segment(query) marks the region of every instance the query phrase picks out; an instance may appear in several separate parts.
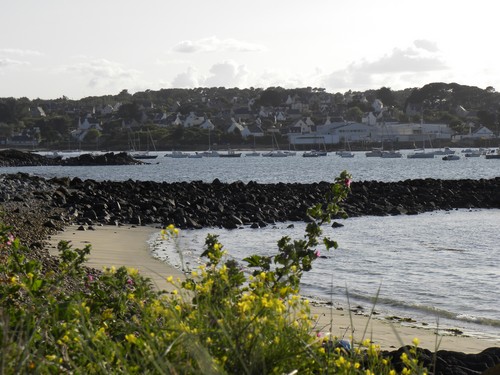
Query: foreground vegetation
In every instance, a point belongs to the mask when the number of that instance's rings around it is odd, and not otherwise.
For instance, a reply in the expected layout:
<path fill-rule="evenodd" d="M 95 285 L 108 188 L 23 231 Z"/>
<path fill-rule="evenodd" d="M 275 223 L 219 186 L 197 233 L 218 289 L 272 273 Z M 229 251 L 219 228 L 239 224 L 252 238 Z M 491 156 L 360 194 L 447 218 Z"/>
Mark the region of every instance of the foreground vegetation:
<path fill-rule="evenodd" d="M 299 295 L 299 285 L 303 272 L 310 270 L 321 246 L 329 250 L 337 247 L 336 242 L 322 235 L 321 225 L 344 214 L 338 205 L 349 193 L 350 177 L 345 171 L 336 180 L 323 203 L 309 209 L 310 220 L 303 239 L 295 240 L 285 237 L 279 241 L 277 255 L 267 257 L 255 255 L 245 259 L 251 275 L 229 257 L 216 236 L 207 236 L 203 255 L 208 262 L 183 280 L 166 279 L 174 285 L 173 292 L 157 291 L 149 280 L 142 277 L 136 270 L 127 268 L 107 269 L 97 276 L 88 273 L 83 263 L 92 248 L 74 249 L 65 241 L 59 244 L 60 260 L 57 271 L 45 272 L 39 262 L 29 259 L 30 250 L 11 235 L 8 227 L 0 226 L 0 372 L 7 374 L 29 373 L 142 374 L 290 374 L 294 373 L 307 374 L 422 374 L 427 372 L 416 359 L 418 340 L 400 357 L 396 368 L 369 339 L 358 342 L 348 342 L 320 333 L 309 308 L 308 301 Z M 179 231 L 170 225 L 162 232 L 166 240 L 176 241 Z"/>

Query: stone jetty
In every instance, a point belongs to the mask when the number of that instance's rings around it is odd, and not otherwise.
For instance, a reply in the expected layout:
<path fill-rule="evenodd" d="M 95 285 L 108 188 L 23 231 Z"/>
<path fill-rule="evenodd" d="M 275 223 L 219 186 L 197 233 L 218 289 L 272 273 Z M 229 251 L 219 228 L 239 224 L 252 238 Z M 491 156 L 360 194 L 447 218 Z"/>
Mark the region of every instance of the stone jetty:
<path fill-rule="evenodd" d="M 45 207 L 58 212 L 59 216 L 51 219 L 56 227 L 58 222 L 86 225 L 105 224 L 165 225 L 173 224 L 181 228 L 221 227 L 230 229 L 248 225 L 258 228 L 278 222 L 293 221 L 308 221 L 307 208 L 324 200 L 325 195 L 332 185 L 328 182 L 309 183 L 305 184 L 291 183 L 262 184 L 254 182 L 245 183 L 241 182 L 223 183 L 216 179 L 210 183 L 198 181 L 189 182 L 115 181 L 82 180 L 78 178 L 57 178 L 47 179 L 18 173 L 0 176 L 0 203 L 9 201 L 24 202 L 29 206 L 33 202 L 43 203 Z M 395 182 L 361 181 L 351 183 L 351 194 L 342 205 L 350 217 L 368 215 L 373 216 L 415 214 L 437 210 L 488 208 L 500 208 L 500 177 L 492 179 L 478 180 L 454 180 L 420 179 Z"/>

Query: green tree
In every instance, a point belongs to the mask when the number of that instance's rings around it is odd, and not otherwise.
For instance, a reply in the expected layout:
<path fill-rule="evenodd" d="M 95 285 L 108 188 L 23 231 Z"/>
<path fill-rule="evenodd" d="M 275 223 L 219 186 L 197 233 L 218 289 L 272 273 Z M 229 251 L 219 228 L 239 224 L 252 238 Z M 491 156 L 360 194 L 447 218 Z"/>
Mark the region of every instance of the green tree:
<path fill-rule="evenodd" d="M 84 138 L 84 142 L 92 143 L 97 142 L 100 137 L 101 137 L 101 133 L 99 130 L 95 129 L 89 129 L 87 133 Z"/>
<path fill-rule="evenodd" d="M 127 121 L 136 120 L 136 121 L 140 121 L 141 117 L 141 113 L 139 109 L 139 107 L 136 102 L 131 102 L 133 103 L 128 103 L 122 104 L 118 110 L 118 115 L 122 118 Z"/>
<path fill-rule="evenodd" d="M 380 100 L 381 100 L 385 107 L 387 107 L 392 106 L 396 104 L 395 97 L 391 89 L 386 87 L 383 87 L 376 91 L 376 97 Z"/>
<path fill-rule="evenodd" d="M 350 121 L 354 121 L 361 122 L 363 114 L 363 112 L 359 107 L 355 106 L 354 106 L 350 108 L 349 108 L 346 113 L 346 119 Z"/>
<path fill-rule="evenodd" d="M 266 106 L 270 106 L 277 107 L 283 104 L 285 96 L 284 90 L 280 88 L 278 89 L 273 88 L 269 88 L 262 92 L 258 101 L 259 105 Z"/>

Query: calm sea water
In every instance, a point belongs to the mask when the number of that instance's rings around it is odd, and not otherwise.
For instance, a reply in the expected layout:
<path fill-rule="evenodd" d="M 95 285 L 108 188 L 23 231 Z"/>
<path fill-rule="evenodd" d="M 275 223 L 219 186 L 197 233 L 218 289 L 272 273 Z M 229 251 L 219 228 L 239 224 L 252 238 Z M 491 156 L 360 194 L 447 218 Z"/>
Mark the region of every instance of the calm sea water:
<path fill-rule="evenodd" d="M 460 329 L 468 334 L 500 339 L 500 298 L 497 293 L 500 288 L 500 210 L 460 211 L 427 213 L 416 216 L 366 217 L 348 219 L 343 228 L 329 229 L 342 248 L 319 259 L 303 280 L 303 293 L 342 305 L 346 304 L 346 291 L 350 296 L 352 304 L 359 304 L 369 310 L 374 296 L 380 291 L 376 309 L 383 315 L 395 315 L 414 318 L 420 323 Z M 210 182 L 217 178 L 223 182 L 244 181 L 256 181 L 260 183 L 293 182 L 306 183 L 333 180 L 342 170 L 348 170 L 355 180 L 397 181 L 420 178 L 467 179 L 493 178 L 500 176 L 500 160 L 487 160 L 483 158 L 463 158 L 457 161 L 443 161 L 438 155 L 433 159 L 392 159 L 368 158 L 361 152 L 356 152 L 354 158 L 341 158 L 333 154 L 317 158 L 304 158 L 299 155 L 285 158 L 246 157 L 232 158 L 175 159 L 163 157 L 163 153 L 146 165 L 136 166 L 76 167 L 28 167 L 0 168 L 0 174 L 23 172 L 48 178 L 67 176 L 85 179 L 122 181 L 130 179 L 173 182 L 198 180 Z M 299 239 L 303 234 L 303 225 L 295 223 L 293 229 L 285 223 L 255 231 L 249 228 L 230 231 L 211 229 L 183 232 L 182 247 L 191 267 L 200 262 L 199 255 L 207 233 L 217 233 L 234 258 L 240 259 L 249 254 L 276 250 L 276 240 L 284 235 Z M 155 254 L 175 265 L 179 263 L 174 249 L 162 242 L 151 245 Z"/>
<path fill-rule="evenodd" d="M 483 157 L 475 158 L 462 158 L 456 161 L 443 161 L 438 155 L 433 159 L 409 159 L 405 157 L 406 151 L 401 159 L 367 158 L 363 152 L 356 152 L 354 158 L 342 158 L 332 153 L 325 157 L 303 158 L 299 152 L 297 156 L 282 158 L 273 158 L 259 157 L 180 159 L 165 157 L 159 152 L 159 158 L 147 161 L 149 165 L 129 166 L 82 167 L 20 167 L 0 168 L 0 173 L 13 173 L 19 171 L 46 177 L 67 176 L 98 180 L 145 180 L 170 182 L 200 180 L 210 182 L 217 178 L 223 182 L 231 182 L 239 180 L 244 182 L 255 181 L 262 183 L 291 182 L 306 183 L 322 181 L 332 181 L 342 170 L 348 170 L 355 180 L 399 181 L 409 179 L 425 178 L 458 179 L 470 178 L 474 179 L 500 177 L 500 160 L 487 160 Z"/>
<path fill-rule="evenodd" d="M 333 301 L 335 306 L 348 307 L 347 292 L 350 299 L 350 306 L 362 305 L 367 313 L 373 308 L 374 296 L 379 296 L 374 308 L 382 316 L 412 317 L 419 326 L 459 329 L 470 335 L 500 340 L 500 299 L 498 292 L 500 285 L 500 246 L 498 232 L 500 224 L 500 209 L 474 211 L 462 210 L 428 213 L 414 216 L 362 217 L 343 220 L 344 227 L 338 228 L 325 227 L 325 233 L 339 242 L 339 249 L 329 252 L 321 251 L 321 257 L 313 264 L 313 270 L 304 275 L 302 285 L 302 294 L 324 301 Z M 151 241 L 154 256 L 180 268 L 179 250 L 181 250 L 186 267 L 191 269 L 205 262 L 200 258 L 206 234 L 218 234 L 221 242 L 233 258 L 240 260 L 251 254 L 274 254 L 277 250 L 276 241 L 285 235 L 295 239 L 303 238 L 304 224 L 293 223 L 294 228 L 289 228 L 289 223 L 281 223 L 274 226 L 256 230 L 249 228 L 230 230 L 215 228 L 182 231 L 179 246 L 155 237 Z"/>

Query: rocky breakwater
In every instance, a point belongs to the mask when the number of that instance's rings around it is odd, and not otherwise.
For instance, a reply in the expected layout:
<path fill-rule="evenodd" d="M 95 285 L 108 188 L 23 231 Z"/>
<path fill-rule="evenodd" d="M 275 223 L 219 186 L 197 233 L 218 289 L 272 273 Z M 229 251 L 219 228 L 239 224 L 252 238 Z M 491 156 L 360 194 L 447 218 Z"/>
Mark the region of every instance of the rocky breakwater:
<path fill-rule="evenodd" d="M 306 184 L 260 184 L 253 182 L 245 183 L 241 182 L 225 183 L 215 180 L 211 184 L 199 181 L 167 183 L 144 181 L 98 181 L 75 178 L 55 178 L 48 180 L 18 174 L 9 176 L 10 183 L 20 187 L 15 192 L 7 193 L 0 189 L 0 200 L 6 202 L 12 199 L 22 201 L 26 195 L 43 201 L 45 205 L 61 213 L 65 221 L 87 225 L 98 224 L 173 224 L 182 228 L 221 227 L 230 229 L 245 225 L 261 227 L 277 222 L 292 221 L 308 221 L 307 209 L 322 200 L 332 184 L 325 182 Z M 351 183 L 352 193 L 342 205 L 349 216 L 416 214 L 427 211 L 463 208 L 500 208 L 500 178 L 484 180 L 410 180 L 399 182 L 383 182 L 367 181 Z"/>
<path fill-rule="evenodd" d="M 21 151 L 13 149 L 8 149 L 0 151 L 0 167 L 27 166 L 55 166 L 59 165 L 66 166 L 93 166 L 116 165 L 128 165 L 145 164 L 141 161 L 133 158 L 125 152 L 113 153 L 113 152 L 102 154 L 92 154 L 86 153 L 76 157 L 64 158 L 57 156 L 50 157 L 28 152 Z"/>
<path fill-rule="evenodd" d="M 221 227 L 230 229 L 245 225 L 260 227 L 282 221 L 308 221 L 307 209 L 322 200 L 332 184 L 326 182 L 307 184 L 260 184 L 253 182 L 246 184 L 241 182 L 223 183 L 216 180 L 211 183 L 196 182 L 164 183 L 133 181 L 113 182 L 82 181 L 78 179 L 57 180 L 60 186 L 52 198 L 53 204 L 68 211 L 78 222 L 91 224 L 97 222 L 112 224 L 120 223 L 145 224 L 159 223 L 163 225 L 172 223 L 182 228 Z M 358 182 L 351 185 L 352 193 L 343 206 L 349 216 L 416 214 L 428 211 L 462 208 L 500 208 L 500 178 L 486 180 L 411 180 L 394 183 L 372 182 Z"/>

